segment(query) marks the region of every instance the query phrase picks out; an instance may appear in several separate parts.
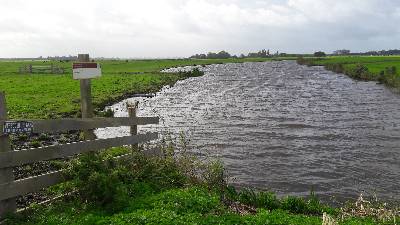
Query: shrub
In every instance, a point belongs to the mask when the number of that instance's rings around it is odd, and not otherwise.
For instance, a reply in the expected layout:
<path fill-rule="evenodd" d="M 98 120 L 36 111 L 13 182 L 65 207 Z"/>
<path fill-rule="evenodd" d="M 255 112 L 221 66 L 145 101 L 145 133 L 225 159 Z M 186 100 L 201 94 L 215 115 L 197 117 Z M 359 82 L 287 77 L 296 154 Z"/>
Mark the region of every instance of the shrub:
<path fill-rule="evenodd" d="M 350 72 L 350 76 L 351 76 L 356 79 L 361 79 L 366 80 L 371 76 L 369 72 L 367 67 L 365 65 L 361 64 L 357 64 L 353 70 L 351 71 Z"/>
<path fill-rule="evenodd" d="M 198 70 L 200 69 L 196 67 L 194 68 L 190 71 L 182 72 L 184 71 L 179 72 L 180 75 L 186 77 L 196 77 L 204 75 L 204 72 L 200 70 Z"/>
<path fill-rule="evenodd" d="M 110 108 L 105 109 L 107 110 L 101 111 L 96 112 L 97 116 L 102 117 L 114 117 L 114 111 Z"/>
<path fill-rule="evenodd" d="M 390 67 L 386 67 L 385 70 L 385 74 L 388 75 L 396 75 L 397 71 L 397 68 L 394 66 Z"/>
<path fill-rule="evenodd" d="M 318 51 L 314 53 L 314 56 L 317 57 L 326 57 L 326 53 L 321 51 Z"/>
<path fill-rule="evenodd" d="M 317 197 L 313 191 L 311 191 L 310 196 L 306 199 L 299 197 L 292 196 L 286 197 L 281 199 L 277 198 L 276 194 L 272 192 L 257 192 L 251 189 L 245 189 L 238 191 L 232 186 L 228 186 L 225 190 L 225 197 L 229 205 L 229 201 L 239 202 L 246 205 L 271 210 L 283 209 L 293 213 L 312 215 L 322 215 L 323 212 L 327 212 L 331 214 L 338 214 L 334 209 L 322 204 Z"/>
<path fill-rule="evenodd" d="M 78 159 L 72 160 L 69 164 L 65 172 L 66 176 L 72 179 L 72 182 L 77 189 L 80 197 L 85 201 L 89 201 L 103 206 L 112 205 L 121 205 L 127 193 L 125 187 L 119 177 L 119 169 L 114 159 L 109 159 L 104 161 L 100 154 L 91 152 L 84 154 Z"/>
<path fill-rule="evenodd" d="M 297 58 L 296 61 L 299 65 L 305 65 L 306 64 L 306 60 L 302 57 L 301 56 Z"/>
<path fill-rule="evenodd" d="M 138 191 L 137 186 L 138 183 L 145 183 L 152 190 L 157 192 L 163 190 L 182 187 L 191 184 L 199 184 L 212 189 L 220 189 L 224 184 L 223 165 L 219 162 L 209 163 L 200 163 L 195 157 L 189 156 L 186 153 L 178 155 L 174 150 L 174 146 L 170 146 L 163 157 L 149 157 L 140 152 L 135 152 L 118 159 L 112 158 L 118 155 L 125 154 L 131 150 L 123 148 L 116 148 L 98 153 L 90 153 L 82 154 L 80 157 L 69 162 L 65 171 L 65 175 L 70 178 L 73 185 L 77 190 L 80 197 L 85 201 L 92 202 L 97 205 L 118 209 L 125 205 L 124 199 L 128 197 L 134 197 Z"/>
<path fill-rule="evenodd" d="M 343 73 L 344 71 L 344 69 L 343 64 L 339 63 L 335 63 L 331 64 L 327 64 L 323 67 L 326 69 L 337 73 Z"/>
<path fill-rule="evenodd" d="M 397 68 L 394 66 L 390 67 L 386 67 L 385 70 L 380 72 L 378 78 L 379 83 L 382 83 L 387 85 L 391 87 L 398 87 L 400 84 L 400 78 L 397 74 Z"/>
<path fill-rule="evenodd" d="M 289 196 L 285 198 L 284 198 L 281 203 L 282 205 L 282 209 L 287 210 L 293 213 L 296 213 L 303 214 L 308 212 L 308 207 L 306 201 L 302 198 L 293 196 Z"/>

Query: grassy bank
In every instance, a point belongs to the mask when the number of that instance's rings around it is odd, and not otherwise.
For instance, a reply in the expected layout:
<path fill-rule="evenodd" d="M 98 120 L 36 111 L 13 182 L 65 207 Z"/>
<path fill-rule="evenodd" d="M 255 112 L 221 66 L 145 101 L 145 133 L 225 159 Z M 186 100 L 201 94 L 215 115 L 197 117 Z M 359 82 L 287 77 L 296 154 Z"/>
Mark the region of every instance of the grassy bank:
<path fill-rule="evenodd" d="M 299 64 L 311 66 L 324 66 L 328 70 L 339 73 L 343 73 L 355 79 L 369 81 L 376 81 L 380 83 L 384 84 L 390 87 L 400 88 L 400 71 L 398 71 L 398 67 L 400 69 L 400 56 L 370 56 L 372 57 L 364 56 L 339 56 L 337 57 L 313 58 L 298 58 L 297 61 Z"/>
<path fill-rule="evenodd" d="M 0 90 L 5 91 L 8 104 L 8 110 L 11 118 L 17 119 L 28 118 L 50 118 L 76 116 L 79 114 L 80 97 L 79 90 L 79 81 L 73 80 L 72 75 L 71 62 L 48 61 L 18 61 L 14 62 L 0 61 Z M 166 74 L 160 73 L 160 70 L 171 67 L 191 65 L 202 65 L 220 63 L 232 63 L 265 61 L 272 59 L 250 58 L 248 59 L 226 59 L 204 60 L 129 60 L 101 61 L 103 76 L 92 81 L 92 86 L 93 102 L 96 109 L 100 110 L 106 105 L 117 101 L 136 93 L 144 93 L 155 92 L 165 85 L 172 85 L 178 80 L 187 78 L 191 74 Z M 18 67 L 29 64 L 38 65 L 55 65 L 65 69 L 65 74 L 20 74 Z"/>
<path fill-rule="evenodd" d="M 343 210 L 337 209 L 321 204 L 316 196 L 312 194 L 306 199 L 295 197 L 278 198 L 273 192 L 255 192 L 251 190 L 238 191 L 234 188 L 225 184 L 223 166 L 217 161 L 201 162 L 191 156 L 184 154 L 176 154 L 170 146 L 164 149 L 165 156 L 149 158 L 140 153 L 134 152 L 127 158 L 117 160 L 110 157 L 126 153 L 131 150 L 121 148 L 111 149 L 98 154 L 92 153 L 84 155 L 65 166 L 65 176 L 72 178 L 70 182 L 51 188 L 51 192 L 64 192 L 76 191 L 76 194 L 60 200 L 47 206 L 34 206 L 29 210 L 13 216 L 8 217 L 4 224 L 10 225 L 23 224 L 27 225 L 34 224 L 179 224 L 267 224 L 321 225 L 324 212 L 342 224 L 354 225 L 359 224 L 394 224 L 392 214 L 383 214 L 391 211 L 384 211 L 378 215 L 370 213 L 361 216 L 355 213 L 345 214 Z M 349 208 L 348 212 L 358 212 L 358 208 Z"/>

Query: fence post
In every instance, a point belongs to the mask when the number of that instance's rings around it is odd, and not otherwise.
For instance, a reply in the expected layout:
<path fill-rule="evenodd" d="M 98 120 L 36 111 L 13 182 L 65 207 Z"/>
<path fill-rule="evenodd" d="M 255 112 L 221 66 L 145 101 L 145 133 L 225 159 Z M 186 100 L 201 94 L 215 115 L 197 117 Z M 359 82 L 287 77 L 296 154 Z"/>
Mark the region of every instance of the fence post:
<path fill-rule="evenodd" d="M 81 79 L 80 82 L 81 105 L 81 107 L 82 118 L 92 118 L 93 116 L 92 96 L 91 93 L 91 80 L 89 79 Z M 92 129 L 87 131 L 84 131 L 84 135 L 86 140 L 92 140 L 96 139 L 96 137 Z M 81 62 L 89 62 L 89 54 L 78 54 L 78 61 Z"/>
<path fill-rule="evenodd" d="M 11 146 L 9 137 L 3 133 L 3 122 L 8 119 L 7 118 L 7 112 L 5 96 L 4 92 L 0 92 L 0 152 L 6 152 L 11 151 Z M 7 213 L 16 211 L 16 198 L 11 198 L 1 201 L 0 202 L 0 218 L 6 214 Z M 9 182 L 14 181 L 14 177 L 12 168 L 3 168 L 5 169 L 0 169 L 0 183 L 5 183 Z"/>
<path fill-rule="evenodd" d="M 135 118 L 137 117 L 137 113 L 138 103 L 136 100 L 133 105 L 129 104 L 127 106 L 127 110 L 130 118 Z M 134 125 L 130 127 L 130 134 L 133 135 L 137 135 L 137 125 Z M 135 150 L 138 151 L 138 144 L 134 144 L 130 147 Z"/>
<path fill-rule="evenodd" d="M 28 69 L 29 73 L 32 74 L 33 72 L 33 68 L 32 64 L 29 64 Z"/>

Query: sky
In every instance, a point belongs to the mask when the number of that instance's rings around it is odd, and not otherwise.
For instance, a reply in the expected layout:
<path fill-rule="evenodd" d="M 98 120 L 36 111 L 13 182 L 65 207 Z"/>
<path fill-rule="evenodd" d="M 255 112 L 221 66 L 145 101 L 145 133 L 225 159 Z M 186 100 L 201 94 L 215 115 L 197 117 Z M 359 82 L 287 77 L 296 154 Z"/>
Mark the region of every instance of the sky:
<path fill-rule="evenodd" d="M 321 50 L 329 53 L 338 49 L 348 49 L 354 52 L 400 48 L 400 0 L 394 0 L 140 0 L 70 0 L 66 1 L 52 0 L 0 0 L 0 57 L 27 57 L 73 55 L 80 53 L 88 53 L 93 57 L 150 58 L 186 57 L 198 53 L 216 52 L 224 50 L 234 54 L 253 52 L 262 49 L 269 49 L 273 52 L 300 53 L 311 53 Z"/>

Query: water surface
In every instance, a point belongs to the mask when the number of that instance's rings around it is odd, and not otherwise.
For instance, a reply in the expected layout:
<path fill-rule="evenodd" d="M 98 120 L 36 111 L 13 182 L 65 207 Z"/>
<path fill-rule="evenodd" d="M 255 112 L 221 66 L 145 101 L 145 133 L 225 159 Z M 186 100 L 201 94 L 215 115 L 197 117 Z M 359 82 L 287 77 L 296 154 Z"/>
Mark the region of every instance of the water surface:
<path fill-rule="evenodd" d="M 129 99 L 112 107 L 116 110 L 116 116 L 126 116 L 125 103 L 140 99 L 138 116 L 161 116 L 161 125 L 139 127 L 139 132 L 143 133 L 153 131 L 176 134 L 184 132 L 189 142 L 189 149 L 199 154 L 209 153 L 213 156 L 221 158 L 231 178 L 230 182 L 239 186 L 248 186 L 276 191 L 281 194 L 307 195 L 312 188 L 322 196 L 335 196 L 339 198 L 353 197 L 364 191 L 370 194 L 376 193 L 382 199 L 399 199 L 400 187 L 400 97 L 384 87 L 373 82 L 357 82 L 343 75 L 330 72 L 320 67 L 310 67 L 300 66 L 292 61 L 214 65 L 201 68 L 207 73 L 203 76 L 180 81 L 171 88 L 165 88 L 152 99 L 139 98 Z M 99 136 L 104 137 L 128 135 L 128 128 L 108 129 L 98 131 Z"/>

